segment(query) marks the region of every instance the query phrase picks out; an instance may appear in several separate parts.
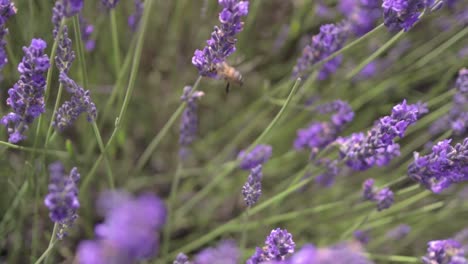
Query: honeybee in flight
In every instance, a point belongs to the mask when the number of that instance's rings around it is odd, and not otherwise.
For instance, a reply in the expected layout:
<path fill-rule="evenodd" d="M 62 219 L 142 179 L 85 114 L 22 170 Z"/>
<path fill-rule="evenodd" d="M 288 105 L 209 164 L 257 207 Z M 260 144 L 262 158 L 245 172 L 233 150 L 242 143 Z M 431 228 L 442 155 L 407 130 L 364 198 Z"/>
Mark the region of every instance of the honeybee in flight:
<path fill-rule="evenodd" d="M 222 77 L 227 81 L 226 92 L 227 94 L 229 91 L 230 83 L 232 82 L 237 84 L 241 86 L 243 85 L 243 78 L 240 72 L 225 62 L 220 63 L 216 64 L 216 70 L 218 75 Z"/>

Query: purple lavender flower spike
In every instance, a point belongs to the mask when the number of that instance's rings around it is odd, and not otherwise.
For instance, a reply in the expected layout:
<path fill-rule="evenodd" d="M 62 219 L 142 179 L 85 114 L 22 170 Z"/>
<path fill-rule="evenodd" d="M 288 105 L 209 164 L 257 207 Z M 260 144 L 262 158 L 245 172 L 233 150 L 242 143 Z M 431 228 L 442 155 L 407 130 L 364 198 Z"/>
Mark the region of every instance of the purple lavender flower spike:
<path fill-rule="evenodd" d="M 191 262 L 190 262 L 188 257 L 184 254 L 183 253 L 179 253 L 173 263 L 174 264 L 191 264 Z"/>
<path fill-rule="evenodd" d="M 353 234 L 354 239 L 355 239 L 360 243 L 363 245 L 365 245 L 369 243 L 370 239 L 370 237 L 367 231 L 359 230 L 355 230 Z"/>
<path fill-rule="evenodd" d="M 446 264 L 444 263 L 451 264 L 459 264 L 468 263 L 468 262 L 464 257 L 464 252 L 461 244 L 457 241 L 450 239 L 446 240 L 436 240 L 428 242 L 428 246 L 426 255 L 422 259 L 423 264 Z"/>
<path fill-rule="evenodd" d="M 139 23 L 142 15 L 143 13 L 144 6 L 144 2 L 141 0 L 134 0 L 134 2 L 135 10 L 133 14 L 128 17 L 128 25 L 133 32 L 135 32 L 138 28 Z"/>
<path fill-rule="evenodd" d="M 324 187 L 330 187 L 334 184 L 336 176 L 340 173 L 340 169 L 338 166 L 338 161 L 336 160 L 322 159 L 317 161 L 317 165 L 326 167 L 325 168 L 325 172 L 317 176 L 315 182 Z"/>
<path fill-rule="evenodd" d="M 215 263 L 232 264 L 238 264 L 241 256 L 241 253 L 233 240 L 226 240 L 220 242 L 217 247 L 211 248 L 207 248 L 198 253 L 194 258 L 193 264 L 210 264 Z"/>
<path fill-rule="evenodd" d="M 219 19 L 221 26 L 215 26 L 210 39 L 206 41 L 207 44 L 203 50 L 196 50 L 192 59 L 192 63 L 198 70 L 200 75 L 206 77 L 213 78 L 217 77 L 216 65 L 225 62 L 226 58 L 236 51 L 235 45 L 237 41 L 236 36 L 238 34 L 243 30 L 243 23 L 240 19 L 248 14 L 249 2 L 240 0 L 219 0 L 218 2 L 223 8 L 219 15 Z"/>
<path fill-rule="evenodd" d="M 340 12 L 347 18 L 347 22 L 356 36 L 361 36 L 365 34 L 371 30 L 376 26 L 376 23 L 381 16 L 381 6 L 380 1 L 372 0 L 359 1 L 347 0 L 341 0 L 339 7 Z"/>
<path fill-rule="evenodd" d="M 95 41 L 92 37 L 92 35 L 94 31 L 94 27 L 93 25 L 88 23 L 84 17 L 80 14 L 79 19 L 80 28 L 82 41 L 84 42 L 84 44 L 86 51 L 90 52 L 94 50 L 95 48 Z"/>
<path fill-rule="evenodd" d="M 375 194 L 374 179 L 370 178 L 370 179 L 365 180 L 363 184 L 363 196 L 364 200 L 373 201 L 375 198 Z"/>
<path fill-rule="evenodd" d="M 189 152 L 189 147 L 195 140 L 197 135 L 198 129 L 198 117 L 197 113 L 198 105 L 197 101 L 205 94 L 200 91 L 196 91 L 192 93 L 192 86 L 185 86 L 181 97 L 181 101 L 183 101 L 187 104 L 182 115 L 181 119 L 179 139 L 180 149 L 179 155 L 183 160 L 188 156 Z"/>
<path fill-rule="evenodd" d="M 58 46 L 57 50 L 57 54 L 55 58 L 56 65 L 60 73 L 61 72 L 62 72 L 66 74 L 69 72 L 71 65 L 75 58 L 75 54 L 72 48 L 72 42 L 70 38 L 68 36 L 68 28 L 65 24 L 64 26 L 61 35 L 59 38 Z"/>
<path fill-rule="evenodd" d="M 70 100 L 66 101 L 61 105 L 57 111 L 54 121 L 52 125 L 58 129 L 59 131 L 63 131 L 74 123 L 82 113 L 86 113 L 88 122 L 94 122 L 97 117 L 97 110 L 95 105 L 91 99 L 89 90 L 85 90 L 77 84 L 64 73 L 62 72 L 60 75 L 59 79 L 61 83 L 70 94 L 72 95 Z"/>
<path fill-rule="evenodd" d="M 319 62 L 338 50 L 342 48 L 346 40 L 348 34 L 347 29 L 344 25 L 327 24 L 320 27 L 320 33 L 312 37 L 311 43 L 303 49 L 302 54 L 293 70 L 292 77 L 296 78 L 304 75 L 311 66 Z M 323 80 L 336 71 L 342 60 L 342 56 L 338 56 L 324 64 L 318 75 L 318 80 Z"/>
<path fill-rule="evenodd" d="M 386 233 L 386 237 L 389 239 L 394 240 L 400 240 L 407 236 L 411 230 L 411 227 L 405 224 L 402 224 L 390 230 Z"/>
<path fill-rule="evenodd" d="M 249 176 L 247 181 L 242 188 L 242 193 L 247 206 L 250 207 L 257 203 L 262 193 L 262 187 L 261 183 L 262 177 L 262 165 L 257 165 L 256 167 L 252 168 Z"/>
<path fill-rule="evenodd" d="M 74 222 L 78 216 L 77 211 L 80 206 L 78 198 L 78 182 L 80 178 L 80 175 L 75 167 L 71 170 L 69 175 L 65 175 L 65 170 L 63 166 L 60 162 L 50 164 L 49 168 L 50 176 L 50 182 L 48 187 L 49 192 L 45 198 L 44 202 L 46 206 L 50 211 L 49 216 L 51 220 L 59 225 L 57 236 L 61 240 L 66 233 L 66 231 Z"/>
<path fill-rule="evenodd" d="M 113 9 L 115 8 L 119 1 L 120 0 L 101 0 L 101 4 L 106 8 L 109 9 L 107 10 Z"/>
<path fill-rule="evenodd" d="M 54 26 L 53 33 L 54 38 L 56 38 L 59 31 L 60 25 L 65 17 L 69 18 L 80 13 L 82 9 L 84 4 L 84 0 L 57 0 L 54 5 L 53 9 L 52 10 L 52 22 Z"/>
<path fill-rule="evenodd" d="M 270 158 L 272 154 L 272 147 L 268 145 L 262 145 L 262 144 L 254 147 L 250 152 L 246 153 L 245 149 L 238 154 L 238 160 L 240 160 L 240 162 L 239 167 L 244 170 L 250 170 L 268 161 Z"/>
<path fill-rule="evenodd" d="M 46 46 L 46 42 L 40 39 L 33 39 L 29 47 L 23 47 L 24 57 L 17 67 L 20 74 L 20 79 L 13 87 L 8 90 L 9 97 L 6 103 L 14 110 L 2 118 L 0 122 L 7 127 L 9 135 L 9 142 L 13 143 L 17 143 L 27 138 L 24 134 L 28 129 L 30 124 L 41 114 L 45 112 L 44 99 L 44 94 L 46 82 L 44 75 L 47 71 L 49 67 L 49 58 L 44 52 Z"/>
<path fill-rule="evenodd" d="M 119 204 L 109 205 L 104 213 L 105 218 L 104 222 L 95 227 L 95 232 L 98 238 L 93 241 L 86 241 L 81 243 L 78 248 L 77 256 L 80 262 L 85 264 L 104 263 L 133 263 L 150 258 L 155 255 L 158 250 L 159 244 L 158 234 L 165 223 L 167 214 L 165 206 L 162 200 L 152 194 L 144 194 L 137 197 L 133 197 L 123 192 L 114 191 L 105 193 L 98 199 L 100 204 L 106 203 L 102 201 L 110 197 L 113 202 L 119 201 Z M 120 200 L 115 197 L 121 195 Z"/>
<path fill-rule="evenodd" d="M 257 247 L 256 251 L 252 257 L 247 260 L 246 264 L 252 264 L 269 263 L 271 260 L 274 264 L 274 261 L 282 261 L 286 259 L 286 257 L 294 253 L 295 248 L 295 244 L 290 233 L 284 229 L 284 230 L 278 228 L 271 231 L 270 235 L 265 239 L 265 245 L 262 249 Z"/>
<path fill-rule="evenodd" d="M 347 102 L 340 100 L 336 100 L 329 103 L 324 104 L 317 107 L 317 111 L 322 114 L 334 113 L 331 118 L 331 120 L 334 126 L 340 128 L 340 129 L 345 125 L 352 121 L 354 117 L 354 113 L 351 107 Z"/>
<path fill-rule="evenodd" d="M 419 19 L 420 14 L 422 9 L 426 7 L 426 4 L 424 0 L 384 0 L 382 5 L 384 12 L 384 23 L 387 28 L 392 32 L 396 32 L 401 30 L 408 31 Z"/>
<path fill-rule="evenodd" d="M 420 103 L 411 105 L 407 105 L 406 100 L 399 104 L 393 107 L 391 115 L 379 119 L 371 130 L 365 135 L 362 133 L 355 133 L 348 137 L 343 138 L 341 137 L 336 140 L 336 143 L 340 145 L 340 152 L 341 158 L 345 161 L 347 166 L 358 171 L 366 170 L 374 166 L 385 166 L 394 158 L 400 155 L 399 149 L 399 145 L 393 141 L 397 137 L 402 138 L 407 128 L 418 120 L 421 116 L 427 112 L 426 106 Z"/>
<path fill-rule="evenodd" d="M 0 0 L 0 71 L 7 64 L 8 60 L 8 58 L 6 52 L 5 47 L 7 43 L 4 39 L 7 34 L 8 34 L 8 30 L 6 26 L 6 22 L 7 22 L 9 18 L 15 15 L 17 10 L 13 3 L 9 0 Z"/>
<path fill-rule="evenodd" d="M 453 184 L 468 180 L 468 138 L 465 138 L 463 142 L 456 144 L 453 148 L 450 144 L 451 140 L 449 139 L 441 141 L 434 145 L 430 154 L 425 156 L 420 156 L 418 152 L 414 154 L 414 161 L 408 166 L 408 176 L 413 180 L 417 181 L 428 189 L 435 193 L 439 193 Z"/>
<path fill-rule="evenodd" d="M 390 208 L 391 206 L 394 202 L 394 195 L 392 191 L 388 188 L 384 188 L 382 189 L 376 193 L 375 198 L 377 202 L 377 210 L 380 211 Z"/>

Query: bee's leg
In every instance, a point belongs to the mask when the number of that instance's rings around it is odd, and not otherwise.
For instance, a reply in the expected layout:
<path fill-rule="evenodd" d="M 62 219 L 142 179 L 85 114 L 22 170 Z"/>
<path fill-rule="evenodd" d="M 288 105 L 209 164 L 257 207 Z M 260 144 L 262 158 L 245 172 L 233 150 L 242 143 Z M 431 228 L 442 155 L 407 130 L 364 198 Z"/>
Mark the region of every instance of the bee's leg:
<path fill-rule="evenodd" d="M 230 90 L 230 82 L 227 82 L 226 89 L 225 87 L 226 93 L 227 94 L 228 94 Z"/>

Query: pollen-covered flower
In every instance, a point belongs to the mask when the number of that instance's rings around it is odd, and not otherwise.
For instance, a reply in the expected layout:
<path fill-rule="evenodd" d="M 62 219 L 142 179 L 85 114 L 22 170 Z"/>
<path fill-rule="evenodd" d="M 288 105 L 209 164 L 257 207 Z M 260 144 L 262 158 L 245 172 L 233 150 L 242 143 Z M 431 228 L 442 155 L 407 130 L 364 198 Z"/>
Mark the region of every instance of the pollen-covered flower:
<path fill-rule="evenodd" d="M 426 255 L 422 259 L 424 264 L 459 264 L 468 263 L 464 256 L 464 252 L 462 246 L 459 242 L 452 239 L 448 239 L 446 240 L 436 240 L 428 242 L 428 246 Z"/>
<path fill-rule="evenodd" d="M 347 22 L 356 36 L 361 36 L 365 34 L 374 28 L 377 22 L 381 16 L 381 1 L 371 0 L 341 0 L 339 7 L 340 12 L 347 18 Z"/>
<path fill-rule="evenodd" d="M 419 19 L 422 10 L 426 5 L 425 0 L 384 0 L 382 5 L 384 13 L 384 23 L 387 28 L 392 32 L 400 31 L 401 30 L 408 31 Z"/>
<path fill-rule="evenodd" d="M 9 18 L 15 15 L 17 10 L 14 4 L 14 3 L 9 0 L 0 0 L 0 70 L 7 64 L 8 60 L 8 58 L 6 52 L 5 47 L 7 43 L 4 39 L 7 34 L 8 34 L 8 30 L 6 26 L 6 22 L 7 22 Z"/>
<path fill-rule="evenodd" d="M 41 39 L 33 39 L 29 47 L 23 47 L 24 57 L 17 67 L 20 74 L 20 79 L 13 87 L 8 90 L 9 97 L 6 103 L 14 110 L 1 118 L 1 123 L 8 128 L 9 138 L 9 142 L 13 143 L 17 143 L 27 138 L 24 134 L 28 129 L 30 124 L 40 115 L 45 112 L 44 99 L 44 93 L 46 84 L 46 80 L 44 75 L 47 71 L 50 65 L 48 56 L 44 53 L 46 46 L 46 42 Z"/>
<path fill-rule="evenodd" d="M 101 212 L 105 218 L 104 222 L 95 227 L 97 239 L 92 241 L 85 241 L 80 244 L 78 248 L 77 258 L 80 264 L 109 263 L 132 263 L 153 257 L 158 250 L 159 244 L 159 233 L 166 221 L 166 209 L 162 200 L 152 194 L 145 194 L 135 197 L 123 192 L 114 191 L 102 194 L 98 202 L 103 212 Z"/>
<path fill-rule="evenodd" d="M 463 142 L 455 145 L 454 147 L 450 145 L 451 141 L 450 139 L 441 141 L 432 147 L 432 153 L 425 156 L 420 156 L 418 152 L 414 154 L 414 161 L 408 166 L 408 176 L 413 180 L 417 181 L 428 189 L 435 193 L 439 193 L 453 184 L 468 180 L 468 138 L 465 138 Z"/>
<path fill-rule="evenodd" d="M 394 158 L 400 155 L 399 148 L 399 144 L 394 142 L 395 137 L 402 138 L 407 128 L 418 120 L 423 114 L 427 112 L 426 106 L 421 103 L 409 105 L 405 101 L 393 107 L 391 115 L 381 118 L 365 136 L 363 133 L 355 133 L 350 136 L 338 138 L 336 141 L 339 145 L 341 158 L 345 161 L 347 166 L 358 171 L 366 170 L 374 166 L 385 166 Z"/>
<path fill-rule="evenodd" d="M 379 190 L 378 188 L 374 186 L 374 180 L 370 178 L 366 180 L 363 184 L 363 196 L 364 200 L 372 201 L 376 203 L 377 205 L 377 211 L 381 211 L 385 209 L 390 208 L 394 201 L 394 195 L 392 191 L 387 187 L 383 188 Z"/>
<path fill-rule="evenodd" d="M 284 230 L 278 228 L 271 231 L 270 235 L 265 239 L 265 245 L 262 249 L 257 247 L 256 251 L 252 257 L 247 260 L 246 264 L 254 264 L 267 263 L 270 261 L 278 261 L 285 260 L 287 256 L 291 255 L 295 249 L 295 244 L 290 233 L 284 229 Z"/>
<path fill-rule="evenodd" d="M 203 50 L 196 50 L 192 59 L 192 64 L 199 70 L 199 74 L 202 76 L 213 78 L 217 77 L 216 65 L 225 61 L 227 57 L 234 53 L 236 49 L 235 45 L 237 41 L 236 36 L 238 34 L 243 30 L 243 23 L 240 19 L 248 14 L 249 2 L 240 0 L 219 0 L 218 2 L 223 8 L 219 15 L 220 26 L 215 26 L 210 39 L 206 41 L 207 44 Z"/>
<path fill-rule="evenodd" d="M 75 54 L 72 48 L 72 42 L 70 38 L 68 36 L 68 28 L 65 24 L 64 26 L 61 35 L 59 38 L 57 50 L 57 54 L 55 58 L 56 65 L 60 73 L 61 72 L 62 72 L 66 74 L 69 72 L 71 65 L 75 58 Z"/>
<path fill-rule="evenodd" d="M 185 158 L 188 154 L 189 150 L 189 146 L 193 143 L 196 138 L 198 130 L 198 115 L 197 113 L 198 105 L 197 101 L 205 94 L 200 91 L 196 91 L 192 93 L 192 86 L 185 86 L 181 98 L 182 101 L 186 102 L 186 107 L 183 112 L 181 118 L 180 131 L 179 138 L 180 150 L 179 154 L 181 158 Z"/>
<path fill-rule="evenodd" d="M 269 160 L 272 154 L 272 147 L 268 145 L 265 145 L 262 144 L 255 146 L 252 150 L 247 153 L 246 154 L 246 150 L 242 150 L 238 155 L 238 160 L 240 160 L 240 162 L 239 167 L 244 170 L 250 170 L 258 166 L 259 165 L 263 164 Z"/>
<path fill-rule="evenodd" d="M 194 258 L 193 264 L 211 264 L 215 263 L 232 264 L 238 264 L 241 257 L 241 253 L 237 246 L 235 242 L 231 240 L 226 240 L 221 242 L 215 247 L 207 248 L 198 253 Z"/>
<path fill-rule="evenodd" d="M 257 202 L 260 197 L 262 193 L 262 186 L 261 182 L 262 178 L 262 165 L 257 165 L 256 167 L 252 168 L 249 176 L 247 181 L 242 188 L 242 193 L 244 197 L 244 201 L 245 201 L 248 207 L 252 207 Z"/>
<path fill-rule="evenodd" d="M 343 25 L 326 24 L 320 27 L 320 33 L 312 37 L 311 43 L 309 44 L 303 49 L 302 54 L 293 70 L 292 76 L 296 78 L 305 74 L 310 67 L 315 64 L 326 58 L 343 47 L 348 35 L 347 28 Z M 336 71 L 340 65 L 342 60 L 342 56 L 338 56 L 324 64 L 318 75 L 318 80 L 323 80 Z"/>
<path fill-rule="evenodd" d="M 62 131 L 73 124 L 82 113 L 86 113 L 88 122 L 92 122 L 96 120 L 97 116 L 97 110 L 95 105 L 91 99 L 89 90 L 85 90 L 75 82 L 71 79 L 64 73 L 61 73 L 59 79 L 60 82 L 71 95 L 70 101 L 66 101 L 58 108 L 53 125 L 55 127 L 60 131 Z"/>
<path fill-rule="evenodd" d="M 80 176 L 76 167 L 73 168 L 67 176 L 64 167 L 60 162 L 49 164 L 50 182 L 48 187 L 49 192 L 44 201 L 50 212 L 49 216 L 51 220 L 59 225 L 57 236 L 61 240 L 65 234 L 66 229 L 72 225 L 77 217 L 77 211 L 80 206 L 78 198 L 78 183 Z"/>
<path fill-rule="evenodd" d="M 459 75 L 456 81 L 455 88 L 456 86 L 456 92 L 453 98 L 453 105 L 449 113 L 438 120 L 430 127 L 430 133 L 435 134 L 445 131 L 449 127 L 453 130 L 454 135 L 464 135 L 468 133 L 468 69 L 464 68 L 459 71 Z"/>
<path fill-rule="evenodd" d="M 128 19 L 128 25 L 132 31 L 136 31 L 138 28 L 139 23 L 144 9 L 144 2 L 141 0 L 134 0 L 134 4 L 135 8 L 134 13 L 129 16 Z"/>

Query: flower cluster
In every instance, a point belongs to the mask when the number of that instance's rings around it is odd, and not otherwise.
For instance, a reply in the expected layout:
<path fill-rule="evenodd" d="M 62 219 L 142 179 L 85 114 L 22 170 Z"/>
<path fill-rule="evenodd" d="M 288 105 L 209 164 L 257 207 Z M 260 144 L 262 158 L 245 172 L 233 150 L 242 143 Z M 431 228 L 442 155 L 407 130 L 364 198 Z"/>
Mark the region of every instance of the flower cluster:
<path fill-rule="evenodd" d="M 17 11 L 15 5 L 9 0 L 0 0 L 0 70 L 7 64 L 8 60 L 5 48 L 6 44 L 6 42 L 4 39 L 7 34 L 8 34 L 8 30 L 6 26 L 6 22 L 7 22 L 9 18 L 15 15 Z"/>
<path fill-rule="evenodd" d="M 44 93 L 46 84 L 46 80 L 44 76 L 50 66 L 48 56 L 44 53 L 46 46 L 46 42 L 41 39 L 33 39 L 29 47 L 23 47 L 24 57 L 17 67 L 20 74 L 20 79 L 13 87 L 8 90 L 9 97 L 6 103 L 14 110 L 2 118 L 0 122 L 8 128 L 9 138 L 9 142 L 13 143 L 17 143 L 27 138 L 24 134 L 36 117 L 45 112 L 44 99 Z"/>
<path fill-rule="evenodd" d="M 384 23 L 387 28 L 392 32 L 396 32 L 401 30 L 408 31 L 419 19 L 420 14 L 422 9 L 426 6 L 426 0 L 384 0 L 382 5 L 384 14 Z"/>
<path fill-rule="evenodd" d="M 249 176 L 247 182 L 243 185 L 242 189 L 242 193 L 244 197 L 244 201 L 248 207 L 252 207 L 257 202 L 260 197 L 262 193 L 262 186 L 261 182 L 263 174 L 262 173 L 262 165 L 257 165 L 256 167 L 252 168 Z"/>
<path fill-rule="evenodd" d="M 258 166 L 259 165 L 263 164 L 269 160 L 272 154 L 272 147 L 268 145 L 265 145 L 262 144 L 255 146 L 252 150 L 247 153 L 246 150 L 242 150 L 238 155 L 238 159 L 240 162 L 239 167 L 244 170 L 250 170 Z"/>
<path fill-rule="evenodd" d="M 144 2 L 141 0 L 134 0 L 134 3 L 135 9 L 134 13 L 129 16 L 128 19 L 128 25 L 132 31 L 136 31 L 138 28 L 139 23 L 144 9 Z"/>
<path fill-rule="evenodd" d="M 376 202 L 378 211 L 381 211 L 385 209 L 390 208 L 394 201 L 394 195 L 392 191 L 387 187 L 386 188 L 378 189 L 374 186 L 374 180 L 372 179 L 367 179 L 363 184 L 363 196 L 364 200 L 372 201 Z"/>
<path fill-rule="evenodd" d="M 192 86 L 185 86 L 181 97 L 181 101 L 186 102 L 186 107 L 182 114 L 180 126 L 179 143 L 181 148 L 179 154 L 181 158 L 186 158 L 189 152 L 188 148 L 193 142 L 196 138 L 198 129 L 198 117 L 197 112 L 198 106 L 197 102 L 204 94 L 203 92 L 199 91 L 192 92 Z"/>
<path fill-rule="evenodd" d="M 79 264 L 112 263 L 132 263 L 143 260 L 155 255 L 158 249 L 159 245 L 158 233 L 162 228 L 166 220 L 166 209 L 162 200 L 151 194 L 144 194 L 135 198 L 126 193 L 114 191 L 102 194 L 99 199 L 98 204 L 101 211 L 105 218 L 104 222 L 95 227 L 95 232 L 98 239 L 81 242 L 78 248 L 77 256 Z"/>
<path fill-rule="evenodd" d="M 69 72 L 71 65 L 75 58 L 75 54 L 72 48 L 72 42 L 70 38 L 68 36 L 68 28 L 65 24 L 64 26 L 61 34 L 59 37 L 57 51 L 55 59 L 56 65 L 59 71 L 59 72 L 67 74 Z"/>
<path fill-rule="evenodd" d="M 312 153 L 315 154 L 335 140 L 339 133 L 343 130 L 344 126 L 353 120 L 354 114 L 350 105 L 342 100 L 335 100 L 335 101 L 318 106 L 316 109 L 318 113 L 323 114 L 334 113 L 331 117 L 331 122 L 312 122 L 307 128 L 299 129 L 297 132 L 297 136 L 294 142 L 294 147 L 297 151 L 306 148 L 311 149 Z"/>
<path fill-rule="evenodd" d="M 361 36 L 365 34 L 371 30 L 375 27 L 376 23 L 381 16 L 381 6 L 380 1 L 372 0 L 341 0 L 339 7 L 340 12 L 346 17 L 351 29 L 356 36 Z"/>
<path fill-rule="evenodd" d="M 428 246 L 426 255 L 422 259 L 424 264 L 458 264 L 468 263 L 464 256 L 464 251 L 461 244 L 455 240 L 449 239 L 447 240 L 437 240 L 428 242 Z"/>
<path fill-rule="evenodd" d="M 243 23 L 240 19 L 248 14 L 249 2 L 240 0 L 219 0 L 219 3 L 223 8 L 219 15 L 219 19 L 221 26 L 215 26 L 210 38 L 203 50 L 196 50 L 192 59 L 192 63 L 198 70 L 200 75 L 203 76 L 213 78 L 217 77 L 216 65 L 225 62 L 226 58 L 236 51 L 235 43 L 237 42 L 236 35 L 243 30 Z"/>
<path fill-rule="evenodd" d="M 84 43 L 85 49 L 89 52 L 94 50 L 96 45 L 95 39 L 91 38 L 94 31 L 94 27 L 93 25 L 88 23 L 85 18 L 81 15 L 79 16 L 79 20 L 81 35 L 82 40 Z"/>
<path fill-rule="evenodd" d="M 78 198 L 78 183 L 80 176 L 76 167 L 72 168 L 68 176 L 65 174 L 65 170 L 63 166 L 60 162 L 56 162 L 49 165 L 50 181 L 48 188 L 49 192 L 45 198 L 44 202 L 46 206 L 50 211 L 49 216 L 52 221 L 58 224 L 57 238 L 62 239 L 65 234 L 66 229 L 70 227 L 78 216 L 77 211 L 80 206 Z"/>
<path fill-rule="evenodd" d="M 295 248 L 295 244 L 290 233 L 286 230 L 278 228 L 271 231 L 270 235 L 266 238 L 265 242 L 265 246 L 262 248 L 257 247 L 254 255 L 247 260 L 246 264 L 258 264 L 270 261 L 278 261 L 285 260 L 288 255 L 294 253 Z"/>
<path fill-rule="evenodd" d="M 447 127 L 451 127 L 455 135 L 465 135 L 468 131 L 468 69 L 464 68 L 459 71 L 459 75 L 456 82 L 455 86 L 457 90 L 453 98 L 453 105 L 449 113 L 438 120 L 430 127 L 430 131 L 432 134 L 436 134 L 446 130 Z"/>
<path fill-rule="evenodd" d="M 366 170 L 374 166 L 386 166 L 392 159 L 400 154 L 399 149 L 399 144 L 394 142 L 396 137 L 402 138 L 407 128 L 418 120 L 427 110 L 426 106 L 421 103 L 409 105 L 405 101 L 393 107 L 391 115 L 380 118 L 366 136 L 362 133 L 355 133 L 348 137 L 343 138 L 339 138 L 335 141 L 340 145 L 340 152 L 341 158 L 347 163 L 345 164 L 356 171 Z"/>
<path fill-rule="evenodd" d="M 344 25 L 325 24 L 320 27 L 320 33 L 312 37 L 311 43 L 305 46 L 302 52 L 302 54 L 293 70 L 292 76 L 296 78 L 305 74 L 311 66 L 321 61 L 340 49 L 342 48 L 347 38 L 348 30 Z M 341 64 L 342 60 L 342 56 L 337 56 L 324 64 L 318 74 L 318 79 L 323 80 L 336 71 Z"/>
<path fill-rule="evenodd" d="M 84 0 L 57 0 L 52 10 L 52 22 L 54 26 L 53 33 L 53 37 L 57 37 L 60 27 L 60 25 L 65 17 L 69 18 L 80 13 L 82 9 L 84 4 Z"/>
<path fill-rule="evenodd" d="M 432 147 L 432 151 L 429 155 L 421 156 L 417 153 L 414 154 L 414 161 L 408 166 L 408 176 L 412 179 L 419 182 L 434 193 L 439 193 L 453 184 L 456 183 L 468 180 L 468 138 L 465 138 L 463 142 L 455 145 L 455 147 L 450 145 L 451 141 L 450 139 L 441 141 Z"/>
<path fill-rule="evenodd" d="M 73 124 L 82 113 L 87 113 L 87 118 L 88 122 L 94 122 L 97 117 L 97 110 L 95 105 L 91 99 L 89 90 L 85 90 L 77 84 L 70 78 L 64 73 L 61 73 L 59 77 L 60 82 L 71 95 L 70 101 L 66 101 L 58 108 L 53 125 L 55 127 L 60 131 L 62 131 Z"/>

